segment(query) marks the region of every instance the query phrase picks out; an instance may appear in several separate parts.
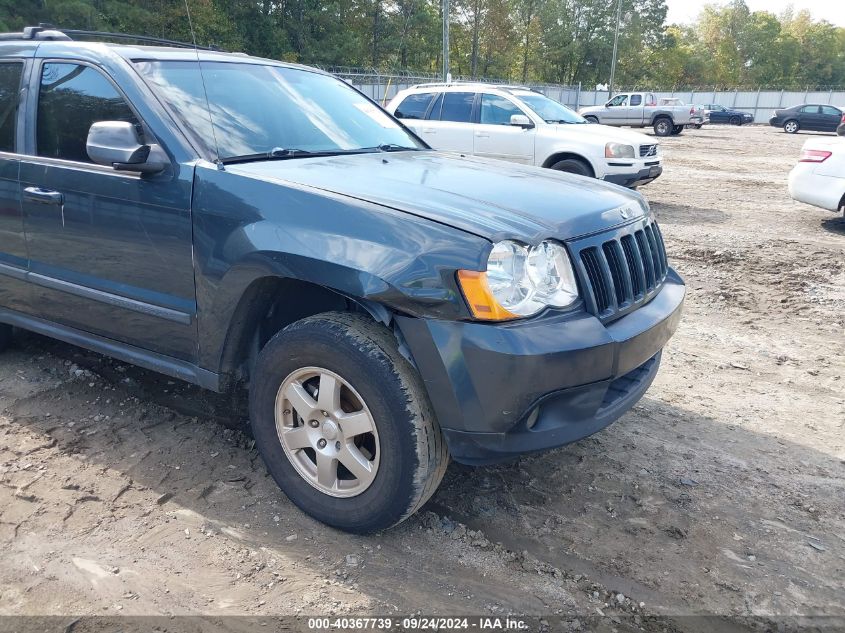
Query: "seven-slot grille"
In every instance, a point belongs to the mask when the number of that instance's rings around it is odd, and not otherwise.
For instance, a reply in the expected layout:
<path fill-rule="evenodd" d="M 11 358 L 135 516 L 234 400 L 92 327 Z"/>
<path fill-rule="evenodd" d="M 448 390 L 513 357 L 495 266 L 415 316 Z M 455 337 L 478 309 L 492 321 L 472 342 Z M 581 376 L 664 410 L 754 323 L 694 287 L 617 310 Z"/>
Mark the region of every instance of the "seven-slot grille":
<path fill-rule="evenodd" d="M 591 245 L 581 248 L 578 253 L 583 287 L 588 311 L 604 320 L 608 320 L 649 301 L 662 285 L 667 275 L 668 265 L 662 235 L 656 223 L 646 221 L 625 227 L 612 238 L 603 241 L 590 240 Z"/>
<path fill-rule="evenodd" d="M 649 145 L 643 145 L 639 146 L 639 153 L 640 157 L 652 157 L 657 155 L 657 144 L 653 144 Z"/>

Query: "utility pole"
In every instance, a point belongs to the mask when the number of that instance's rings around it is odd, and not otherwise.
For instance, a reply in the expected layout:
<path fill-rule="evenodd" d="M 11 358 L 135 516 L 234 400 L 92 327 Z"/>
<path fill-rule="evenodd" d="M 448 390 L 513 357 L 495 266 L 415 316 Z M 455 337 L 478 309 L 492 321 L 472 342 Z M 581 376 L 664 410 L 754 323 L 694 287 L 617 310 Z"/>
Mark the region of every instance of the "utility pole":
<path fill-rule="evenodd" d="M 609 87 L 608 98 L 613 97 L 613 91 L 617 58 L 619 33 L 621 20 L 621 8 L 622 0 L 617 0 L 617 8 L 616 25 L 612 58 L 610 79 L 608 89 Z"/>
<path fill-rule="evenodd" d="M 443 81 L 448 82 L 450 78 L 450 63 L 449 54 L 450 50 L 449 41 L 449 0 L 442 0 L 443 27 Z"/>

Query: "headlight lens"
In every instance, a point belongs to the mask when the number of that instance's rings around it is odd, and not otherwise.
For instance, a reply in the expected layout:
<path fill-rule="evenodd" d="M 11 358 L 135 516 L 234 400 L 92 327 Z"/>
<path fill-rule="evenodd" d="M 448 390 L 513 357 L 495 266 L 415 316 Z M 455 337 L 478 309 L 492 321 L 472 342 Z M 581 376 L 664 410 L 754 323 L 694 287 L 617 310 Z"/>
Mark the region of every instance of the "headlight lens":
<path fill-rule="evenodd" d="M 547 307 L 567 307 L 578 299 L 577 283 L 567 252 L 562 245 L 552 241 L 545 241 L 534 247 L 529 248 L 518 243 L 507 240 L 495 244 L 489 256 L 487 273 L 459 271 L 459 280 L 475 317 L 487 320 L 503 320 L 533 315 Z"/>
<path fill-rule="evenodd" d="M 634 147 L 630 145 L 612 142 L 606 144 L 605 151 L 605 158 L 634 158 Z"/>

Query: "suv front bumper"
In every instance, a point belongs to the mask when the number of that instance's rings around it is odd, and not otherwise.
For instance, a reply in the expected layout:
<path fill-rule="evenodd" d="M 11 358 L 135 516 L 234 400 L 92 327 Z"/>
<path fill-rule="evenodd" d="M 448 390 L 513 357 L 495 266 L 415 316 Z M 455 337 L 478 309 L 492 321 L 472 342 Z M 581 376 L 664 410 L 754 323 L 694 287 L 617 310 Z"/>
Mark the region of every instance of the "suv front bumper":
<path fill-rule="evenodd" d="M 635 172 L 617 173 L 609 173 L 604 176 L 605 181 L 626 187 L 635 187 L 647 184 L 655 180 L 661 175 L 663 170 L 662 165 L 658 164 L 645 167 Z"/>
<path fill-rule="evenodd" d="M 454 460 L 467 464 L 496 463 L 526 452 L 545 450 L 570 443 L 597 432 L 615 421 L 641 398 L 657 374 L 661 351 L 678 326 L 685 292 L 682 280 L 671 268 L 663 288 L 649 303 L 608 325 L 585 312 L 551 315 L 512 323 L 492 324 L 397 317 L 398 325 L 423 379 Z"/>

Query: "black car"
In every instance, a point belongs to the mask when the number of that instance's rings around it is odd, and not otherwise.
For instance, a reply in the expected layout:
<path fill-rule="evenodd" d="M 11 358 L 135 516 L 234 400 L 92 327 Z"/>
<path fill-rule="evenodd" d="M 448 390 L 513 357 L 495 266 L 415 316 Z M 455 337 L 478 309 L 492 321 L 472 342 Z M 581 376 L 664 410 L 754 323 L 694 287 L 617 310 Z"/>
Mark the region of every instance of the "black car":
<path fill-rule="evenodd" d="M 783 128 L 785 132 L 793 134 L 800 130 L 828 132 L 835 132 L 842 121 L 844 112 L 839 108 L 831 105 L 811 104 L 803 104 L 775 111 L 769 121 L 770 125 Z"/>
<path fill-rule="evenodd" d="M 755 117 L 748 112 L 727 108 L 721 105 L 715 104 L 707 104 L 703 106 L 706 122 L 713 124 L 727 124 L 739 126 L 745 124 L 753 123 Z"/>

